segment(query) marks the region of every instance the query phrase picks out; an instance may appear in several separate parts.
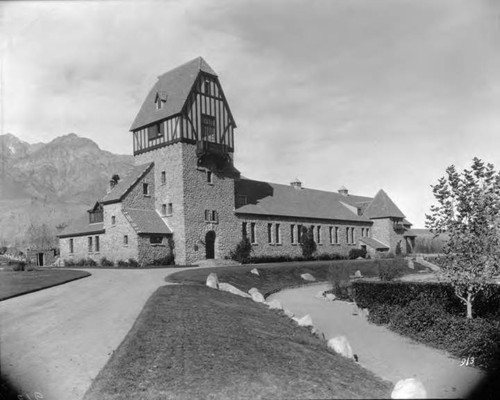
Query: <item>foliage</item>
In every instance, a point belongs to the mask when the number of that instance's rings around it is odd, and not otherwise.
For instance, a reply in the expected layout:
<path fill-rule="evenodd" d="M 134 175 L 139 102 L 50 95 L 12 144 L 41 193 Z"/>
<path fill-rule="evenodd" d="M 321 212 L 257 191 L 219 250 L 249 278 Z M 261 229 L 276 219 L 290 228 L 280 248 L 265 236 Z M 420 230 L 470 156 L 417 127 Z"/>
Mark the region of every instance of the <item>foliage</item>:
<path fill-rule="evenodd" d="M 31 224 L 30 225 L 27 230 L 26 235 L 30 249 L 49 249 L 55 247 L 57 242 L 54 230 L 46 224 L 39 225 Z"/>
<path fill-rule="evenodd" d="M 365 248 L 351 248 L 348 255 L 348 259 L 356 259 L 360 257 L 362 258 L 366 258 L 367 252 Z"/>
<path fill-rule="evenodd" d="M 114 266 L 114 262 L 110 260 L 105 257 L 102 257 L 100 260 L 100 265 L 104 267 L 112 267 Z"/>
<path fill-rule="evenodd" d="M 152 265 L 157 265 L 155 266 L 162 265 L 175 265 L 175 260 L 174 255 L 173 253 L 169 253 L 167 256 L 157 259 L 153 260 Z"/>
<path fill-rule="evenodd" d="M 90 258 L 87 258 L 85 262 L 85 265 L 88 266 L 97 266 L 97 262 L 94 260 Z"/>
<path fill-rule="evenodd" d="M 403 273 L 400 265 L 389 265 L 384 263 L 380 263 L 377 259 L 376 264 L 378 268 L 378 274 L 381 281 L 391 281 L 401 276 L 402 276 Z"/>
<path fill-rule="evenodd" d="M 472 307 L 476 297 L 499 271 L 500 259 L 500 173 L 496 172 L 492 164 L 485 165 L 480 159 L 474 158 L 471 168 L 458 173 L 453 165 L 446 169 L 446 176 L 439 179 L 437 184 L 432 187 L 434 196 L 438 204 L 431 206 L 431 213 L 426 216 L 426 224 L 436 235 L 445 232 L 450 236 L 444 247 L 445 261 L 442 270 L 442 275 L 451 281 L 457 296 L 467 306 L 467 318 L 473 318 Z"/>
<path fill-rule="evenodd" d="M 76 264 L 74 260 L 72 259 L 66 259 L 68 260 L 64 260 L 64 266 L 67 267 L 72 267 L 76 266 Z"/>
<path fill-rule="evenodd" d="M 119 260 L 116 262 L 117 266 L 122 267 L 128 267 L 128 261 L 124 260 Z"/>
<path fill-rule="evenodd" d="M 307 228 L 302 225 L 302 230 L 300 240 L 300 245 L 302 249 L 302 253 L 305 258 L 311 258 L 314 253 L 315 253 L 316 249 L 316 244 L 314 240 L 314 233 L 312 227 Z"/>
<path fill-rule="evenodd" d="M 252 246 L 250 241 L 248 237 L 244 236 L 233 251 L 230 252 L 230 259 L 234 260 L 243 264 L 248 263 L 252 252 Z"/>
<path fill-rule="evenodd" d="M 132 258 L 130 258 L 127 260 L 128 266 L 136 268 L 140 266 L 139 265 L 138 261 Z"/>
<path fill-rule="evenodd" d="M 12 271 L 24 271 L 26 266 L 26 263 L 24 261 L 20 261 L 15 263 L 12 269 L 14 270 Z"/>
<path fill-rule="evenodd" d="M 436 254 L 443 253 L 443 248 L 445 243 L 447 239 L 447 235 L 443 234 L 436 236 L 431 234 L 429 235 L 418 235 L 415 239 L 415 245 L 414 252 L 418 254 Z"/>
<path fill-rule="evenodd" d="M 8 248 L 6 247 L 8 246 L 0 246 L 0 255 L 1 255 L 5 254 Z"/>
<path fill-rule="evenodd" d="M 327 291 L 334 294 L 338 299 L 343 300 L 352 301 L 352 284 L 350 278 L 350 270 L 347 264 L 343 264 L 336 268 L 330 268 L 328 271 L 328 279 L 332 285 L 332 291 Z"/>
<path fill-rule="evenodd" d="M 402 242 L 398 241 L 395 248 L 395 255 L 396 257 L 400 257 L 402 254 L 402 250 L 401 243 Z"/>
<path fill-rule="evenodd" d="M 300 256 L 278 255 L 266 255 L 250 257 L 247 262 L 247 264 L 277 263 L 284 262 L 312 261 L 326 261 L 343 260 L 346 258 L 340 254 L 332 253 L 321 253 L 321 254 L 307 258 Z"/>

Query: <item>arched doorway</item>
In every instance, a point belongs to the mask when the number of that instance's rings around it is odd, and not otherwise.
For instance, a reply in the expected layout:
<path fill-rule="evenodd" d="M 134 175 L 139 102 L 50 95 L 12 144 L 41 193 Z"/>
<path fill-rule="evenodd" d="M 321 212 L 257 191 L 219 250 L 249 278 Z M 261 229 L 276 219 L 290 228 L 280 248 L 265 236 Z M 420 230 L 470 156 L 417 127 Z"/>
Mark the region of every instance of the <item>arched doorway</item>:
<path fill-rule="evenodd" d="M 215 241 L 216 235 L 214 231 L 210 231 L 206 233 L 205 241 L 206 255 L 206 259 L 214 259 L 215 253 Z"/>

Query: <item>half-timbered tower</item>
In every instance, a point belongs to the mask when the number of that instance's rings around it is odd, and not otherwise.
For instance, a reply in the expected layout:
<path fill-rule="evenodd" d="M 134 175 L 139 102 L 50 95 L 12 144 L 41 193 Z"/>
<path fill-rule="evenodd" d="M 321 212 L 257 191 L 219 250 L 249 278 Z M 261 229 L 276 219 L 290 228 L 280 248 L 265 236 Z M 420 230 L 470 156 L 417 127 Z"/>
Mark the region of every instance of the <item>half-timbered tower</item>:
<path fill-rule="evenodd" d="M 130 127 L 136 166 L 122 179 L 113 175 L 110 189 L 78 224 L 71 226 L 60 235 L 61 256 L 66 259 L 106 257 L 114 261 L 133 258 L 143 264 L 162 260 L 171 253 L 173 244 L 176 264 L 192 264 L 204 259 L 220 259 L 228 257 L 242 237 L 247 236 L 252 244 L 254 255 L 301 256 L 300 240 L 304 228 L 312 228 L 319 253 L 347 254 L 352 247 L 363 247 L 373 254 L 401 249 L 403 253 L 411 252 L 414 235 L 404 215 L 386 193 L 381 190 L 374 198 L 353 195 L 343 186 L 337 193 L 304 188 L 298 179 L 287 185 L 252 180 L 242 177 L 234 166 L 235 132 L 236 124 L 216 73 L 203 58 L 199 57 L 158 77 Z"/>

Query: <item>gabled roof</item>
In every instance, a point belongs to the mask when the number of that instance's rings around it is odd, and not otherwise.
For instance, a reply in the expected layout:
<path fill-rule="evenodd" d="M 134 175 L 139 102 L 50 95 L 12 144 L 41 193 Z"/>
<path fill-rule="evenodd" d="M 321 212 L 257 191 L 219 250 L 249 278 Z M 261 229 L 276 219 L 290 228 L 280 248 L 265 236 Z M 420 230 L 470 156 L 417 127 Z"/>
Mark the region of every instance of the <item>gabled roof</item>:
<path fill-rule="evenodd" d="M 367 237 L 363 237 L 359 239 L 359 240 L 369 246 L 376 250 L 389 250 L 389 247 L 386 245 L 372 238 Z"/>
<path fill-rule="evenodd" d="M 119 180 L 112 190 L 103 197 L 101 201 L 102 204 L 108 204 L 121 201 L 124 197 L 143 176 L 150 170 L 154 163 L 147 163 L 145 164 L 137 165 L 132 167 L 126 174 L 124 178 Z"/>
<path fill-rule="evenodd" d="M 365 216 L 371 219 L 376 218 L 387 218 L 391 217 L 398 218 L 405 218 L 405 216 L 395 204 L 383 190 L 379 190 L 373 200 L 366 208 L 364 212 Z"/>
<path fill-rule="evenodd" d="M 89 215 L 87 212 L 74 221 L 60 233 L 56 236 L 63 238 L 73 236 L 79 236 L 84 235 L 104 233 L 105 232 L 103 223 L 97 223 L 89 224 Z"/>
<path fill-rule="evenodd" d="M 198 57 L 158 77 L 157 81 L 147 96 L 130 128 L 131 131 L 135 130 L 160 120 L 165 119 L 180 113 L 184 105 L 200 71 L 216 76 L 218 76 L 202 57 Z M 157 95 L 165 101 L 160 109 L 156 108 L 155 100 Z"/>
<path fill-rule="evenodd" d="M 340 202 L 355 206 L 357 202 L 368 201 L 372 199 L 362 196 L 344 196 L 338 193 L 309 189 L 297 189 L 292 186 L 245 179 L 235 180 L 235 187 L 236 195 L 245 195 L 248 203 L 235 209 L 235 213 L 311 218 L 350 221 L 370 222 L 367 218 L 352 211 Z"/>
<path fill-rule="evenodd" d="M 134 209 L 126 208 L 128 209 L 123 209 L 123 213 L 134 229 L 138 234 L 172 234 L 172 232 L 163 220 L 158 214 L 155 210 Z"/>

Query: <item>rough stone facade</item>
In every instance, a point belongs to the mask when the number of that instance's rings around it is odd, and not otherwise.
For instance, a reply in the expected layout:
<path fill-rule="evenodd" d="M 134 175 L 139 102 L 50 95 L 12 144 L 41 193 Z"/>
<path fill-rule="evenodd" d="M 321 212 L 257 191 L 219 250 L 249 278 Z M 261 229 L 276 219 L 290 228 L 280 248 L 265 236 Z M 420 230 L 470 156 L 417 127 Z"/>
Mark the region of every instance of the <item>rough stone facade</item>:
<path fill-rule="evenodd" d="M 390 218 L 379 218 L 377 219 L 373 219 L 373 226 L 372 231 L 373 237 L 377 238 L 377 240 L 386 245 L 390 248 L 389 252 L 395 253 L 397 244 L 400 243 L 401 247 L 402 254 L 406 254 L 407 252 L 406 240 L 402 233 L 398 233 L 394 227 L 394 221 Z"/>

